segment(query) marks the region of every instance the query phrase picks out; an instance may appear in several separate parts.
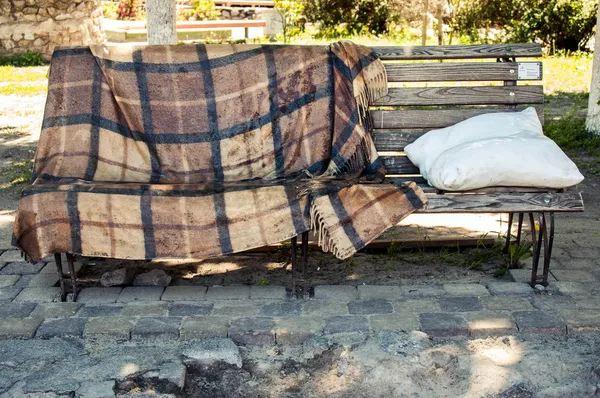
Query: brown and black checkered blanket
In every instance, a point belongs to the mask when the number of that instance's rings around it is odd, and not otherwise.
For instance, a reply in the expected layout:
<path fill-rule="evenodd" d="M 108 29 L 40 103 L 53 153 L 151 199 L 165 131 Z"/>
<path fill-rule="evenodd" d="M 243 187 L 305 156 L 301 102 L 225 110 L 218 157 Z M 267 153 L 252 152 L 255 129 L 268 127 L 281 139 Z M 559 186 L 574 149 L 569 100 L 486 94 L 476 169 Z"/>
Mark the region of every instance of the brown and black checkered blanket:
<path fill-rule="evenodd" d="M 387 94 L 385 70 L 371 50 L 346 41 L 327 46 L 195 45 L 132 47 L 124 49 L 115 47 L 68 48 L 55 50 L 50 70 L 48 97 L 35 162 L 33 184 L 22 192 L 12 240 L 33 262 L 51 253 L 65 252 L 89 256 L 141 259 L 215 256 L 280 242 L 313 228 L 323 248 L 342 258 L 348 257 L 406 216 L 424 205 L 426 197 L 414 184 L 401 188 L 373 182 L 386 173 L 377 155 L 370 133 L 368 102 Z"/>

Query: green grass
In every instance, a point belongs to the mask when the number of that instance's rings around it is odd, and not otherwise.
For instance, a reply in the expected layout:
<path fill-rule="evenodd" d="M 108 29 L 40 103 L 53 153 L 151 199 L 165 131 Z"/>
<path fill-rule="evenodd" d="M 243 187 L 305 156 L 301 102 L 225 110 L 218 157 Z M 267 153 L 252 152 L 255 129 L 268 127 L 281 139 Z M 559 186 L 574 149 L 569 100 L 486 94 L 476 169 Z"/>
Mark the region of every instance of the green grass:
<path fill-rule="evenodd" d="M 46 93 L 47 89 L 47 76 L 48 66 L 26 67 L 4 66 L 0 66 L 0 95 L 16 95 L 23 96 L 40 95 Z"/>

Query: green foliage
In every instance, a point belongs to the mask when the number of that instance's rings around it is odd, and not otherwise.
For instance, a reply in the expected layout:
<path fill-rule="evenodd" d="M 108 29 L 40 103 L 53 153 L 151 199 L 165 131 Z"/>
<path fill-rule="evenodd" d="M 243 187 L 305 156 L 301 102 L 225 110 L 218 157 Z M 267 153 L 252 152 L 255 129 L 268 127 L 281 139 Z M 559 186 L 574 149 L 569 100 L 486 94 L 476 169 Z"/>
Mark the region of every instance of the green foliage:
<path fill-rule="evenodd" d="M 132 20 L 136 19 L 139 10 L 139 0 L 120 0 L 120 1 L 117 7 L 117 19 L 122 20 Z"/>
<path fill-rule="evenodd" d="M 572 110 L 559 118 L 546 122 L 544 129 L 547 136 L 553 140 L 563 149 L 569 152 L 577 152 L 582 151 L 590 155 L 600 155 L 600 137 L 588 132 L 585 126 L 585 119 L 577 114 L 577 110 Z"/>
<path fill-rule="evenodd" d="M 47 65 L 47 62 L 43 58 L 41 54 L 28 52 L 27 53 L 19 56 L 4 57 L 0 57 L 0 66 L 26 67 L 39 66 Z"/>
<path fill-rule="evenodd" d="M 524 42 L 532 41 L 539 39 L 551 49 L 553 54 L 556 50 L 562 49 L 570 51 L 576 51 L 583 48 L 593 35 L 598 4 L 598 0 L 513 0 L 513 6 L 516 12 L 511 24 L 506 26 L 509 38 L 515 41 Z"/>
<path fill-rule="evenodd" d="M 598 4 L 598 0 L 499 0 L 495 1 L 475 0 L 451 0 L 454 10 L 454 16 L 451 21 L 452 28 L 462 35 L 467 35 L 474 42 L 480 41 L 480 29 L 495 27 L 503 29 L 505 33 L 497 38 L 504 41 L 515 42 L 529 42 L 540 41 L 554 52 L 558 50 L 576 51 L 583 48 L 593 35 Z"/>
<path fill-rule="evenodd" d="M 103 3 L 102 1 L 102 9 L 104 18 L 111 19 L 117 19 L 118 11 L 118 5 L 112 2 L 108 1 L 104 1 Z"/>
<path fill-rule="evenodd" d="M 259 282 L 259 286 L 268 286 L 271 282 L 267 277 L 263 277 Z"/>
<path fill-rule="evenodd" d="M 275 9 L 279 12 L 281 19 L 283 30 L 283 39 L 284 43 L 289 43 L 290 39 L 300 34 L 304 29 L 304 25 L 305 19 L 303 15 L 304 11 L 304 5 L 301 1 L 279 0 L 275 0 Z"/>
<path fill-rule="evenodd" d="M 219 16 L 219 12 L 216 8 L 213 0 L 196 0 L 192 2 L 192 8 L 188 9 L 182 9 L 179 13 L 179 17 L 180 19 L 196 21 L 213 20 L 217 20 Z"/>
<path fill-rule="evenodd" d="M 354 1 L 348 0 L 306 0 L 305 7 L 305 14 L 308 21 L 319 24 L 320 28 L 320 36 L 332 38 L 346 35 L 373 34 L 377 35 L 387 33 L 389 28 L 388 24 L 390 15 L 390 8 L 388 4 L 388 0 L 358 0 Z"/>

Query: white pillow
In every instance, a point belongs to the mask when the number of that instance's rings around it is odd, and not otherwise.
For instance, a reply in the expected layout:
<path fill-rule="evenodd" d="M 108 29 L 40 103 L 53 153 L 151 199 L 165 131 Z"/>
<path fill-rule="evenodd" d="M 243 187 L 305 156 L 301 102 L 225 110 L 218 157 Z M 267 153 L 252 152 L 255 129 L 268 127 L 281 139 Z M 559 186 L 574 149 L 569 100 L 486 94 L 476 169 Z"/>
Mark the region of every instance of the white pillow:
<path fill-rule="evenodd" d="M 557 188 L 563 188 L 575 185 L 581 182 L 584 178 L 576 166 L 552 140 L 544 136 L 539 137 L 513 136 L 512 137 L 496 138 L 466 143 L 450 149 L 441 154 L 428 170 L 429 183 L 440 190 L 455 191 L 462 191 L 476 189 L 491 186 L 511 186 Z"/>
<path fill-rule="evenodd" d="M 458 145 L 468 142 L 491 138 L 515 135 L 539 136 L 543 135 L 543 130 L 535 109 L 530 107 L 520 112 L 490 113 L 473 117 L 446 128 L 429 131 L 414 142 L 406 146 L 404 150 L 411 162 L 419 168 L 424 178 L 428 179 L 428 170 L 435 160 L 445 151 Z"/>

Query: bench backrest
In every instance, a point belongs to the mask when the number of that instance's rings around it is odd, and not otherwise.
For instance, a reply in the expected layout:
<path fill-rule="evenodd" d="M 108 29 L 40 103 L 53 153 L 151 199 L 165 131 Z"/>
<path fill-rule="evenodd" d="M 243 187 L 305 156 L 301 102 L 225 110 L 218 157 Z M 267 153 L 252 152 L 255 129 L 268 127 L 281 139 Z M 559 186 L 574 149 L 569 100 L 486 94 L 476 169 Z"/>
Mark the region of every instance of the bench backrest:
<path fill-rule="evenodd" d="M 390 176 L 402 180 L 411 180 L 420 183 L 424 182 L 417 167 L 410 162 L 403 152 L 404 147 L 431 129 L 447 127 L 470 117 L 485 113 L 521 110 L 528 106 L 535 106 L 543 125 L 543 86 L 531 85 L 531 81 L 542 80 L 542 63 L 532 59 L 520 61 L 524 58 L 542 56 L 542 50 L 538 44 L 505 44 L 501 45 L 425 46 L 372 47 L 386 66 L 389 88 L 388 95 L 372 104 L 371 111 L 375 127 L 374 134 L 376 145 Z M 529 82 L 525 86 L 518 82 Z"/>

